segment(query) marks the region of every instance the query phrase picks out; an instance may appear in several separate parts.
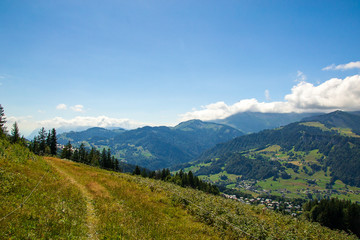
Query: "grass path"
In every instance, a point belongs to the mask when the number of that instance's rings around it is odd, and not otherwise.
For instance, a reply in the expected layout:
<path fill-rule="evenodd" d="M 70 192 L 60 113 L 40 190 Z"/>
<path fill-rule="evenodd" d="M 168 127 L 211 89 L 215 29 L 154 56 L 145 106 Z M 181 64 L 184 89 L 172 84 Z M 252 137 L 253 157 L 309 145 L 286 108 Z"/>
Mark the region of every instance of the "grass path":
<path fill-rule="evenodd" d="M 85 186 L 81 184 L 72 176 L 63 169 L 57 164 L 58 160 L 59 159 L 47 157 L 45 158 L 50 165 L 56 169 L 56 171 L 69 181 L 78 188 L 85 198 L 86 200 L 86 206 L 87 212 L 86 217 L 88 229 L 88 235 L 89 239 L 98 239 L 97 237 L 96 228 L 98 223 L 98 219 L 95 211 L 95 207 L 93 203 L 94 198 L 92 194 L 87 190 L 86 186 Z"/>
<path fill-rule="evenodd" d="M 108 171 L 61 159 L 46 157 L 46 161 L 61 176 L 79 190 L 86 203 L 86 213 L 84 216 L 88 229 L 87 238 L 92 239 L 193 239 L 199 240 L 202 239 L 222 239 L 222 233 L 217 231 L 216 228 L 209 226 L 190 214 L 181 204 L 174 202 L 173 195 L 159 188 L 151 188 L 150 185 L 159 184 L 161 187 L 164 183 L 153 180 L 142 185 L 143 178 Z"/>

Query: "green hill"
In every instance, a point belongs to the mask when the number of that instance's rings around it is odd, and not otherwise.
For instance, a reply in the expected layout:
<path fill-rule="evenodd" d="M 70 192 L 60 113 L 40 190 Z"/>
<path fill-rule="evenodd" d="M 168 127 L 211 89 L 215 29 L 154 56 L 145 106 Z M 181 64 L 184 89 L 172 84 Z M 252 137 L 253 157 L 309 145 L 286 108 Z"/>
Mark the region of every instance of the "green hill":
<path fill-rule="evenodd" d="M 323 124 L 328 128 L 337 128 L 350 129 L 358 133 L 360 133 L 360 116 L 358 112 L 350 112 L 336 111 L 325 115 L 321 115 L 309 117 L 302 120 L 305 122 L 318 122 Z"/>
<path fill-rule="evenodd" d="M 316 197 L 320 198 L 333 196 L 360 201 L 359 195 L 360 191 L 360 136 L 350 128 L 355 126 L 358 116 L 349 113 L 336 112 L 310 119 L 311 122 L 303 122 L 293 123 L 274 130 L 266 130 L 253 134 L 238 137 L 226 143 L 219 144 L 202 154 L 196 161 L 180 166 L 186 170 L 192 170 L 195 174 L 218 184 L 233 188 L 248 185 L 245 181 L 256 180 L 250 187 L 252 194 L 272 194 L 294 198 L 299 197 L 303 198 Z"/>
<path fill-rule="evenodd" d="M 286 125 L 295 122 L 302 120 L 304 118 L 309 117 L 320 114 L 316 113 L 272 113 L 250 112 L 242 112 L 230 116 L 224 119 L 216 120 L 215 122 L 228 125 L 238 129 L 245 133 L 253 133 L 258 132 L 265 129 L 271 129 Z"/>
<path fill-rule="evenodd" d="M 249 206 L 233 200 L 203 193 L 193 189 L 182 188 L 173 184 L 121 173 L 112 172 L 57 158 L 43 158 L 35 156 L 22 146 L 9 144 L 6 140 L 0 138 L 0 226 L 1 238 L 8 239 L 177 239 L 357 239 L 353 237 L 301 219 L 297 219 L 270 211 L 264 211 L 261 206 Z"/>
<path fill-rule="evenodd" d="M 81 132 L 72 132 L 59 135 L 59 143 L 66 144 L 69 140 L 76 148 L 83 142 L 87 147 L 104 148 L 110 148 L 115 157 L 128 163 L 137 165 L 154 170 L 155 169 L 165 168 L 182 163 L 187 162 L 201 154 L 205 150 L 210 148 L 221 142 L 225 142 L 243 134 L 240 131 L 231 127 L 220 124 L 204 122 L 197 120 L 190 121 L 181 123 L 175 127 L 145 127 L 128 131 L 110 130 L 99 128 L 94 128 Z"/>

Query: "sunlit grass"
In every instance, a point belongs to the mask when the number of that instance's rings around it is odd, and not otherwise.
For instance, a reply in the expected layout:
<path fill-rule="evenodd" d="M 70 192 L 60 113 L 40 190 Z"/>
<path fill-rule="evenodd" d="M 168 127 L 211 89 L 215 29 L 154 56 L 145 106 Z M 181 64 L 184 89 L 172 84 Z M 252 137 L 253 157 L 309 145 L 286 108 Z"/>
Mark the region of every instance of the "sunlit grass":
<path fill-rule="evenodd" d="M 111 172 L 69 161 L 52 158 L 44 159 L 33 155 L 22 147 L 1 142 L 0 155 L 0 162 L 1 174 L 0 217 L 4 216 L 17 207 L 39 182 L 43 178 L 36 190 L 23 207 L 0 223 L 1 238 L 10 239 L 84 239 L 90 237 L 102 239 L 260 239 L 354 239 L 343 234 L 300 219 L 296 219 L 263 209 L 259 206 L 250 206 L 238 202 L 169 183 L 127 174 Z M 89 235 L 92 228 L 95 235 Z M 89 207 L 93 208 L 90 217 Z"/>
<path fill-rule="evenodd" d="M 26 198 L 27 200 L 20 208 L 4 219 L 0 223 L 0 231 L 2 239 L 38 239 L 61 238 L 82 238 L 86 236 L 87 230 L 83 216 L 85 215 L 84 199 L 76 188 L 65 179 L 50 168 L 43 159 L 32 154 L 26 149 L 18 145 L 9 145 L 6 141 L 0 140 L 0 147 L 2 151 L 0 158 L 0 218 L 2 218 L 10 213 L 23 203 Z"/>

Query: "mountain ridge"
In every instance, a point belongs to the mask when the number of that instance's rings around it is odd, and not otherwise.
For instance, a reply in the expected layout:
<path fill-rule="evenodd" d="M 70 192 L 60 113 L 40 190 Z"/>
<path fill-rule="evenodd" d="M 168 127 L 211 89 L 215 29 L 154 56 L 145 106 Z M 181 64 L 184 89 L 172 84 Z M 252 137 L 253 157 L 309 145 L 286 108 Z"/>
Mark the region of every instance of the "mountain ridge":
<path fill-rule="evenodd" d="M 237 136 L 244 135 L 241 131 L 226 125 L 196 120 L 191 120 L 179 124 L 174 127 L 167 127 L 163 126 L 157 127 L 151 127 L 147 126 L 132 130 L 122 131 L 114 133 L 113 130 L 107 130 L 99 128 L 94 128 L 78 133 L 72 132 L 59 135 L 59 143 L 64 144 L 72 140 L 72 145 L 77 146 L 84 142 L 86 147 L 93 147 L 100 148 L 109 147 L 114 155 L 118 158 L 129 163 L 139 165 L 153 170 L 156 169 L 169 167 L 180 163 L 187 162 L 205 150 L 220 142 L 225 142 Z"/>
<path fill-rule="evenodd" d="M 214 147 L 206 151 L 197 158 L 190 162 L 179 166 L 173 170 L 180 169 L 191 170 L 197 175 L 221 185 L 225 184 L 233 188 L 243 181 L 259 181 L 253 185 L 255 193 L 259 194 L 256 189 L 271 189 L 281 196 L 287 192 L 292 197 L 301 196 L 306 198 L 310 196 L 304 193 L 311 190 L 311 196 L 317 194 L 319 198 L 334 194 L 343 197 L 348 193 L 347 185 L 355 187 L 352 191 L 360 192 L 360 175 L 360 136 L 349 129 L 350 125 L 356 123 L 357 115 L 344 112 L 335 112 L 316 117 L 323 122 L 314 122 L 314 118 L 308 119 L 312 122 L 297 122 L 275 129 L 270 129 L 259 132 L 241 136 L 227 142 L 218 144 Z M 323 123 L 329 122 L 334 123 L 330 128 L 325 128 Z M 354 199 L 360 200 L 353 194 Z M 288 191 L 291 187 L 295 191 Z"/>

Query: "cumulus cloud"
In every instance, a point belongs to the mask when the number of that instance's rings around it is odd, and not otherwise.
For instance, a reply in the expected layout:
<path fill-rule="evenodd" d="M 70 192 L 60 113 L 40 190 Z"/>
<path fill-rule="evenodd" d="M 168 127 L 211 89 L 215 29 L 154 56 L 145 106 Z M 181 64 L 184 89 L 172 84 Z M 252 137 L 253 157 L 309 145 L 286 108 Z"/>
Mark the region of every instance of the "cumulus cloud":
<path fill-rule="evenodd" d="M 333 78 L 317 86 L 307 82 L 303 81 L 300 82 L 291 89 L 291 93 L 285 96 L 284 101 L 274 102 L 260 102 L 256 99 L 244 99 L 232 105 L 228 105 L 222 101 L 204 106 L 200 110 L 196 110 L 180 115 L 182 121 L 193 119 L 209 120 L 222 119 L 234 114 L 247 111 L 254 112 L 272 113 L 307 112 L 326 112 L 340 109 L 348 111 L 360 110 L 360 75 L 355 75 L 343 79 Z"/>
<path fill-rule="evenodd" d="M 65 104 L 58 104 L 56 107 L 56 109 L 61 110 L 67 110 L 67 105 Z"/>
<path fill-rule="evenodd" d="M 79 104 L 77 105 L 71 106 L 70 109 L 76 112 L 83 112 L 84 110 L 83 111 L 84 106 Z"/>
<path fill-rule="evenodd" d="M 356 68 L 360 69 L 360 61 L 355 61 L 357 62 L 349 62 L 351 63 L 337 65 L 333 64 L 323 68 L 322 70 L 343 70 L 356 69 Z"/>
<path fill-rule="evenodd" d="M 360 105 L 360 75 L 353 75 L 355 76 L 347 77 L 344 79 L 333 78 L 315 87 L 313 84 L 305 82 L 300 83 L 292 88 L 291 94 L 285 96 L 285 100 L 287 100 L 294 108 L 302 111 L 311 110 L 328 110 L 336 109 L 351 110 L 355 110 L 359 109 Z"/>

